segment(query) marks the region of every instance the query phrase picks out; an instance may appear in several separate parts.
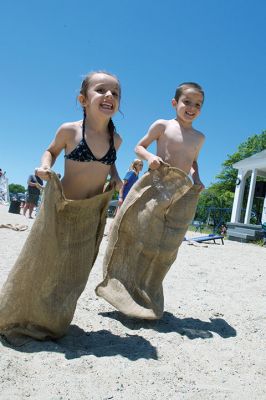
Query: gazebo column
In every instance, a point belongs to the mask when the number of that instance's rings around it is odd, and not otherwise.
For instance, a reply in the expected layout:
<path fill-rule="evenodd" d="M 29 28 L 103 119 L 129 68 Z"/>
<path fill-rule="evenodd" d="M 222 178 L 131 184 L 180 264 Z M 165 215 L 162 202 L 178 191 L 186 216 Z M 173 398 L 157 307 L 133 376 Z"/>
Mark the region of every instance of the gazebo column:
<path fill-rule="evenodd" d="M 255 188 L 257 175 L 257 170 L 255 169 L 252 171 L 250 185 L 249 191 L 247 204 L 244 222 L 245 224 L 249 224 L 250 222 L 251 213 L 252 209 Z"/>
<path fill-rule="evenodd" d="M 266 223 L 266 197 L 265 195 L 263 206 L 262 217 L 262 221 L 260 222 L 265 223 Z"/>
<path fill-rule="evenodd" d="M 241 212 L 243 200 L 244 191 L 245 189 L 246 175 L 247 171 L 245 170 L 239 170 L 238 173 L 236 186 L 232 211 L 231 218 L 231 222 L 234 223 L 240 222 Z"/>

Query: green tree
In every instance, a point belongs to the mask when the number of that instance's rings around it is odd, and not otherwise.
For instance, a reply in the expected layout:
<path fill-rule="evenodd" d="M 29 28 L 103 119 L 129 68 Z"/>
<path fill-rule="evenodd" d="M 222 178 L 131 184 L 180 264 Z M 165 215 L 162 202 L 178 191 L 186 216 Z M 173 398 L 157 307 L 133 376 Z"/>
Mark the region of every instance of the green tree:
<path fill-rule="evenodd" d="M 9 192 L 12 193 L 25 193 L 26 190 L 25 187 L 19 184 L 16 184 L 12 183 L 10 184 L 9 185 Z"/>
<path fill-rule="evenodd" d="M 215 184 L 220 196 L 224 191 L 234 192 L 235 188 L 235 183 L 237 175 L 237 170 L 233 168 L 233 164 L 239 161 L 249 157 L 253 155 L 266 149 L 266 129 L 259 135 L 255 134 L 247 139 L 247 141 L 239 145 L 237 152 L 232 155 L 228 155 L 228 159 L 222 164 L 223 168 L 220 174 L 215 177 L 219 181 Z"/>
<path fill-rule="evenodd" d="M 250 136 L 246 141 L 239 145 L 237 151 L 233 154 L 228 156 L 228 157 L 223 163 L 221 172 L 215 177 L 217 181 L 209 186 L 209 188 L 204 190 L 201 194 L 198 205 L 196 216 L 199 219 L 205 220 L 209 207 L 226 208 L 232 208 L 233 200 L 234 199 L 235 185 L 237 174 L 237 170 L 233 168 L 233 164 L 241 160 L 251 156 L 266 149 L 266 129 L 261 134 Z M 261 199 L 254 199 L 253 208 L 257 210 L 261 209 Z M 263 178 L 258 178 L 258 180 L 263 180 Z"/>

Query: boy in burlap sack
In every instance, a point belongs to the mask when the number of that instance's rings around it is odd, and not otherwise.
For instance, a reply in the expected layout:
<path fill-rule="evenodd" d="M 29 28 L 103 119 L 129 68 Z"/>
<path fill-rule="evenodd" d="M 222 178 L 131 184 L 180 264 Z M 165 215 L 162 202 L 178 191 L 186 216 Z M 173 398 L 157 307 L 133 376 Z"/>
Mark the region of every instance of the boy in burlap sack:
<path fill-rule="evenodd" d="M 197 158 L 205 138 L 203 134 L 193 128 L 192 123 L 200 113 L 204 98 L 204 93 L 201 87 L 195 83 L 188 82 L 180 85 L 177 89 L 172 104 L 176 111 L 176 118 L 169 120 L 158 120 L 152 124 L 148 132 L 139 142 L 136 147 L 138 157 L 148 161 L 149 170 L 133 187 L 124 202 L 113 224 L 104 260 L 104 280 L 96 287 L 96 293 L 122 312 L 128 316 L 146 319 L 158 319 L 163 315 L 164 303 L 162 281 L 174 261 L 190 222 L 194 216 L 200 191 L 204 188 L 199 176 Z M 157 141 L 157 154 L 155 155 L 146 150 L 153 141 Z M 188 175 L 190 172 L 193 183 Z"/>
<path fill-rule="evenodd" d="M 104 229 L 108 204 L 112 196 L 112 190 L 104 192 L 107 175 L 111 175 L 111 184 L 119 190 L 122 185 L 115 166 L 116 154 L 121 142 L 111 118 L 118 111 L 121 94 L 120 83 L 114 75 L 101 71 L 88 74 L 83 81 L 78 99 L 83 109 L 84 116 L 83 120 L 63 124 L 58 130 L 54 139 L 43 155 L 40 167 L 35 169 L 35 174 L 48 182 L 45 189 L 43 203 L 25 244 L 0 294 L 0 333 L 8 341 L 14 344 L 22 344 L 27 336 L 42 340 L 48 338 L 59 338 L 65 333 L 72 320 L 78 299 L 85 287 L 89 274 L 97 255 Z M 61 182 L 56 174 L 50 170 L 62 150 L 65 150 L 65 171 Z"/>

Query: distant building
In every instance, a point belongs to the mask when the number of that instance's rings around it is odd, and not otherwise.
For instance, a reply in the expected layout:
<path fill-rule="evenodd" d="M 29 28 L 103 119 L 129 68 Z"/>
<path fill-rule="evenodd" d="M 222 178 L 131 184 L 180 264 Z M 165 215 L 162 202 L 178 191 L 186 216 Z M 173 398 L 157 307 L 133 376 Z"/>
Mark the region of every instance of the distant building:
<path fill-rule="evenodd" d="M 229 239 L 243 241 L 256 240 L 259 236 L 259 232 L 261 229 L 261 225 L 250 225 L 251 214 L 254 198 L 255 196 L 264 198 L 261 222 L 266 223 L 266 182 L 257 182 L 257 178 L 258 176 L 266 178 L 266 150 L 263 151 L 255 154 L 234 164 L 233 167 L 238 170 L 233 206 L 231 217 L 231 221 L 228 225 L 228 235 Z M 241 211 L 243 207 L 243 200 L 246 183 L 247 178 L 251 176 L 248 197 L 245 214 L 244 221 L 242 224 L 240 221 L 241 215 Z"/>

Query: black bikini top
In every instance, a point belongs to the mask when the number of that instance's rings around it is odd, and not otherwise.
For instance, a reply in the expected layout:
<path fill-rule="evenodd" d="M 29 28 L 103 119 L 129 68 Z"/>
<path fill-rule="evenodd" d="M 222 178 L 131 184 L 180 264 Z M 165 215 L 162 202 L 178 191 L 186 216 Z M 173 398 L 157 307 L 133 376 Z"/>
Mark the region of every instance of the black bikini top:
<path fill-rule="evenodd" d="M 84 136 L 85 130 L 85 121 L 83 121 L 82 130 L 82 138 L 79 144 L 70 153 L 65 155 L 64 157 L 71 160 L 80 162 L 84 162 L 97 161 L 107 165 L 113 165 L 115 162 L 117 157 L 116 156 L 116 150 L 114 146 L 114 141 L 113 134 L 110 135 L 110 145 L 109 149 L 105 155 L 102 158 L 98 159 L 96 158 L 90 149 L 86 141 Z"/>

